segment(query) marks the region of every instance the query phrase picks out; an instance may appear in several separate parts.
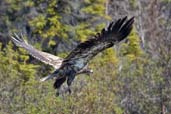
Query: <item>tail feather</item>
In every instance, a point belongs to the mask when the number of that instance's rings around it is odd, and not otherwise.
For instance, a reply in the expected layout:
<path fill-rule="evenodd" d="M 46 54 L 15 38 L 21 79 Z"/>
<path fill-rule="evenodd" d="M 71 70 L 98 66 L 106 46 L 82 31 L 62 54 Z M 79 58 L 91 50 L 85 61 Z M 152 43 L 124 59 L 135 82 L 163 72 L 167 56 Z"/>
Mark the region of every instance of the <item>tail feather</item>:
<path fill-rule="evenodd" d="M 61 78 L 63 77 L 58 77 L 58 70 L 55 71 L 51 74 L 45 77 L 40 79 L 41 83 L 42 82 L 46 81 L 55 77 L 57 78 Z"/>
<path fill-rule="evenodd" d="M 43 82 L 53 78 L 54 76 L 55 75 L 51 74 L 45 77 L 40 79 L 40 82 Z"/>

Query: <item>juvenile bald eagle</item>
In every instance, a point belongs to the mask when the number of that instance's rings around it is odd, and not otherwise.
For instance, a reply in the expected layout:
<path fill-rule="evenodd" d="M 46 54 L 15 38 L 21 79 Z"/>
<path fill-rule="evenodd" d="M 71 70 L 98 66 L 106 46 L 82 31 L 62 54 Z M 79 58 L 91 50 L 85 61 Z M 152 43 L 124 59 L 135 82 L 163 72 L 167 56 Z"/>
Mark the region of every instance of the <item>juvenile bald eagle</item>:
<path fill-rule="evenodd" d="M 63 83 L 67 80 L 68 90 L 70 94 L 71 92 L 71 91 L 70 87 L 72 82 L 77 74 L 91 72 L 91 70 L 87 68 L 87 65 L 90 60 L 96 55 L 106 49 L 111 47 L 115 44 L 121 41 L 127 37 L 131 31 L 133 26 L 134 21 L 134 17 L 130 18 L 132 19 L 127 20 L 127 17 L 123 17 L 125 18 L 119 19 L 115 22 L 111 22 L 107 28 L 108 29 L 102 29 L 101 33 L 97 33 L 94 37 L 84 42 L 79 44 L 74 50 L 72 50 L 70 54 L 64 59 L 55 56 L 35 49 L 33 47 L 23 40 L 17 35 L 11 36 L 13 42 L 17 45 L 24 48 L 33 56 L 43 62 L 52 65 L 52 66 L 57 69 L 51 74 L 46 77 L 41 79 L 41 81 L 45 81 L 55 77 L 56 80 L 54 86 L 55 89 L 59 89 Z"/>

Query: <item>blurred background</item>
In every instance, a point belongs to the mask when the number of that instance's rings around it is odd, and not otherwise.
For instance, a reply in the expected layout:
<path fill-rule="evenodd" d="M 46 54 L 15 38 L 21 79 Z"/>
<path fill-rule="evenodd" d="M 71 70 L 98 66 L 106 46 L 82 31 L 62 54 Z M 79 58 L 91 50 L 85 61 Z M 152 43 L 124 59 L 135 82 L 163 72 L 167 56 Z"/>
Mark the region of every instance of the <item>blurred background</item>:
<path fill-rule="evenodd" d="M 171 112 L 171 0 L 0 0 L 0 7 L 0 80 L 0 114 L 170 114 Z M 54 79 L 41 84 L 38 80 L 55 70 L 50 66 L 46 65 L 31 57 L 24 49 L 16 47 L 10 40 L 9 34 L 15 32 L 24 34 L 27 41 L 37 49 L 57 55 L 64 58 L 79 43 L 89 38 L 108 25 L 110 21 L 115 20 L 125 16 L 131 17 L 135 16 L 134 28 L 126 41 L 97 55 L 90 63 L 90 66 L 95 72 L 89 76 L 85 75 L 81 75 L 76 78 L 72 86 L 73 91 L 71 95 L 63 94 L 58 97 L 54 96 L 56 92 L 53 88 Z"/>

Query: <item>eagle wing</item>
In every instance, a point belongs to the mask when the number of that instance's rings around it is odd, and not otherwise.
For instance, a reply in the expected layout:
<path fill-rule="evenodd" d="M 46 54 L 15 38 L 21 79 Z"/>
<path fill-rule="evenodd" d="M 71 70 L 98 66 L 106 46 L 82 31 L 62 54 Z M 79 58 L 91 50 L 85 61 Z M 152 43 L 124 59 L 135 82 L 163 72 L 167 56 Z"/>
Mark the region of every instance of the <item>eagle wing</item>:
<path fill-rule="evenodd" d="M 82 61 L 81 64 L 87 64 L 90 59 L 91 59 L 100 52 L 106 49 L 111 47 L 116 43 L 121 41 L 127 37 L 131 31 L 133 27 L 134 19 L 134 17 L 130 18 L 132 19 L 127 20 L 127 17 L 125 17 L 123 18 L 118 20 L 114 23 L 115 22 L 111 22 L 108 27 L 107 30 L 103 29 L 102 29 L 101 33 L 97 33 L 93 38 L 88 40 L 84 42 L 79 44 L 65 59 L 64 61 L 69 62 L 73 61 L 73 60 L 77 62 L 78 64 L 81 60 Z"/>
<path fill-rule="evenodd" d="M 23 48 L 28 51 L 30 55 L 42 62 L 46 64 L 48 64 L 52 66 L 56 69 L 58 69 L 61 65 L 63 61 L 63 58 L 58 57 L 48 53 L 40 51 L 36 49 L 31 45 L 29 44 L 24 40 L 22 35 L 20 36 L 14 33 L 15 34 L 11 36 L 12 41 L 18 46 Z"/>

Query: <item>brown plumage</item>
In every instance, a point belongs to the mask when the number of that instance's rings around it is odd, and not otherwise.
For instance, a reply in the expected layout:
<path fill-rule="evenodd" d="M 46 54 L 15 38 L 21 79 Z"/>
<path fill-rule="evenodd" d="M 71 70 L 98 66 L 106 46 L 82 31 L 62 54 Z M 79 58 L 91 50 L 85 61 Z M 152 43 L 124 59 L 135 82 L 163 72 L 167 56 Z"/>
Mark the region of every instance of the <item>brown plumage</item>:
<path fill-rule="evenodd" d="M 124 17 L 124 18 L 117 20 L 115 23 L 113 22 L 110 23 L 106 30 L 104 29 L 102 29 L 101 33 L 97 33 L 93 38 L 81 43 L 63 60 L 59 68 L 54 72 L 48 76 L 42 79 L 41 81 L 44 81 L 55 77 L 56 79 L 54 86 L 55 88 L 59 89 L 63 83 L 67 80 L 68 87 L 68 91 L 71 92 L 70 87 L 71 84 L 75 77 L 75 75 L 79 74 L 79 72 L 85 72 L 87 67 L 88 62 L 96 55 L 102 51 L 113 46 L 114 44 L 119 42 L 126 38 L 128 36 L 132 29 L 134 21 L 134 20 L 133 16 L 131 19 L 127 20 L 127 17 Z"/>

